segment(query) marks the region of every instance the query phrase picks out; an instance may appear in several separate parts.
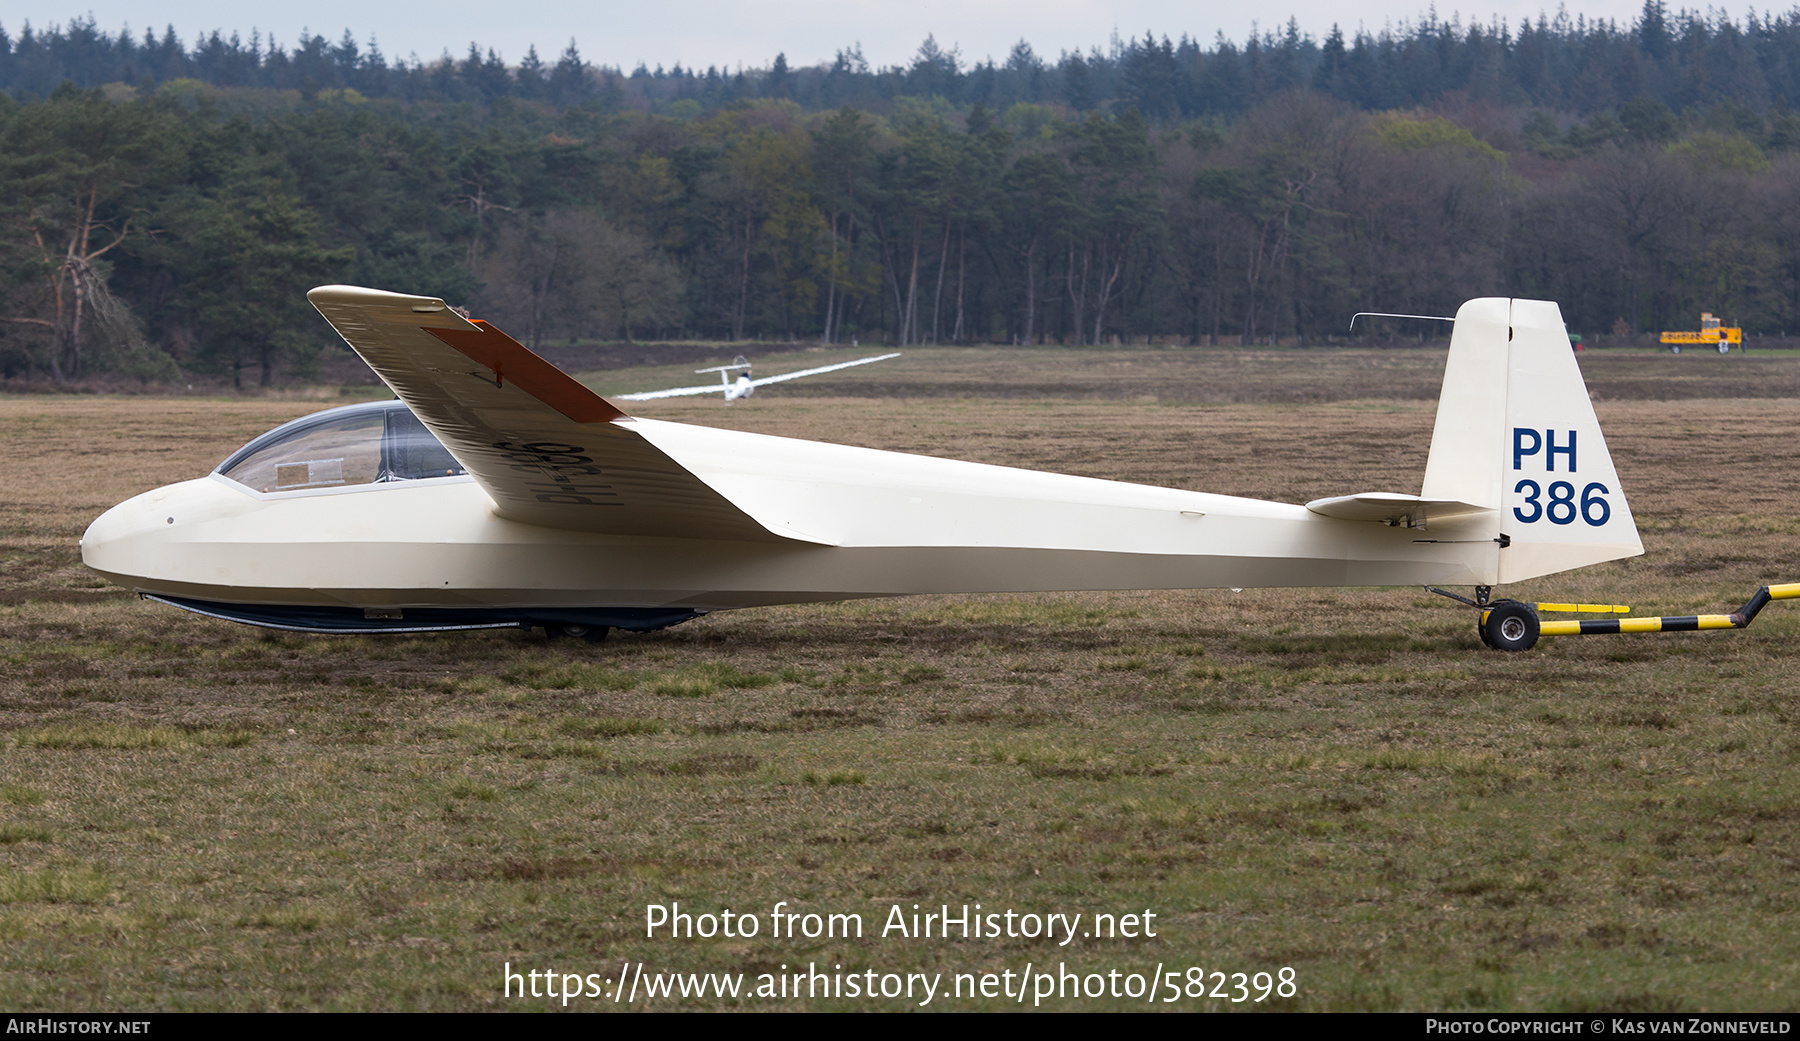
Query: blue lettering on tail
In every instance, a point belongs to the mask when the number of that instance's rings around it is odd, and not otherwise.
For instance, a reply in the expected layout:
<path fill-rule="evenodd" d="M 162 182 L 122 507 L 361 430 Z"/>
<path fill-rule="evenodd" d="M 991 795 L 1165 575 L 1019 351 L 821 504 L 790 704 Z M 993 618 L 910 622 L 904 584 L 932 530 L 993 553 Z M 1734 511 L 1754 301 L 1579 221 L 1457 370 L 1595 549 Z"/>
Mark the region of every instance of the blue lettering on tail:
<path fill-rule="evenodd" d="M 1558 445 L 1554 430 L 1548 428 L 1541 433 L 1533 428 L 1513 428 L 1513 470 L 1522 470 L 1523 458 L 1543 453 L 1547 472 L 1555 472 L 1555 457 L 1560 454 L 1567 457 L 1568 471 L 1572 473 L 1577 470 L 1577 431 L 1569 430 L 1566 445 Z"/>
<path fill-rule="evenodd" d="M 1535 455 L 1542 449 L 1542 438 L 1536 430 L 1528 428 L 1515 428 L 1513 432 L 1513 470 L 1522 469 L 1522 457 L 1531 455 Z M 1529 447 L 1526 447 L 1526 438 L 1530 439 Z"/>
<path fill-rule="evenodd" d="M 1557 446 L 1553 430 L 1546 430 L 1547 449 L 1546 456 L 1547 471 L 1554 472 L 1556 455 L 1563 454 L 1567 456 L 1569 472 L 1573 473 L 1577 470 L 1576 459 L 1576 430 L 1569 431 L 1568 445 L 1561 447 Z"/>

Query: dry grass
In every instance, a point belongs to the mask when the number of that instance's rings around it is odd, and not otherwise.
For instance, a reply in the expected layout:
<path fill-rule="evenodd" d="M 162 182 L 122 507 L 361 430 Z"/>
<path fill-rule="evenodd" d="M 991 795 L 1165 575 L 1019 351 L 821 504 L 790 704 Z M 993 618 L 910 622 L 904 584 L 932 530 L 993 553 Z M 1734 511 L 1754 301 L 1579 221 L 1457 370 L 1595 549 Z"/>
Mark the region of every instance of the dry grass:
<path fill-rule="evenodd" d="M 1482 649 L 1464 610 L 1413 590 L 1316 590 L 913 599 L 742 611 L 597 646 L 552 645 L 520 633 L 351 639 L 268 634 L 129 600 L 80 569 L 73 542 L 93 515 L 135 491 L 202 473 L 249 436 L 313 407 L 302 402 L 0 398 L 3 585 L 0 636 L 0 1004 L 10 1008 L 478 1008 L 546 1005 L 501 998 L 502 963 L 612 976 L 625 958 L 658 969 L 758 972 L 809 961 L 890 971 L 975 971 L 1065 960 L 1084 971 L 1194 965 L 1241 972 L 1296 968 L 1300 1008 L 1737 1009 L 1791 1007 L 1800 793 L 1791 686 L 1800 650 L 1800 613 L 1778 603 L 1747 633 L 1548 640 L 1525 656 Z M 913 400 L 796 397 L 656 404 L 645 415 L 1291 501 L 1364 489 L 1416 491 L 1432 420 L 1432 402 L 1392 398 L 1323 404 L 1120 404 L 1131 385 L 1078 401 L 936 395 Z M 1649 553 L 1507 592 L 1685 612 L 1733 607 L 1760 581 L 1795 580 L 1800 399 L 1602 400 L 1598 406 Z M 1073 912 L 1157 910 L 1160 937 L 1137 941 L 692 940 L 643 939 L 643 905 L 675 900 L 691 909 L 859 911 L 874 924 L 894 902 Z M 1094 352 L 1040 352 L 1029 365 L 1041 381 L 1093 382 Z M 1303 385 L 1326 352 L 1267 352 Z"/>

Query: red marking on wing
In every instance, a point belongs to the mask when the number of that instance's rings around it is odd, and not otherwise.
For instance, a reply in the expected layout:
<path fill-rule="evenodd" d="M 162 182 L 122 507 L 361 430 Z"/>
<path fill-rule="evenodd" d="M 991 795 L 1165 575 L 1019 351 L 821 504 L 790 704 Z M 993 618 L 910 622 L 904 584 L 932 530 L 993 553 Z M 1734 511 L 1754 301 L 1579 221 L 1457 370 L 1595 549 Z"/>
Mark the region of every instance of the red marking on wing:
<path fill-rule="evenodd" d="M 486 321 L 473 320 L 479 331 L 422 327 L 426 331 L 482 365 L 494 371 L 497 385 L 509 381 L 575 422 L 586 423 L 607 422 L 626 417 L 624 412 Z"/>

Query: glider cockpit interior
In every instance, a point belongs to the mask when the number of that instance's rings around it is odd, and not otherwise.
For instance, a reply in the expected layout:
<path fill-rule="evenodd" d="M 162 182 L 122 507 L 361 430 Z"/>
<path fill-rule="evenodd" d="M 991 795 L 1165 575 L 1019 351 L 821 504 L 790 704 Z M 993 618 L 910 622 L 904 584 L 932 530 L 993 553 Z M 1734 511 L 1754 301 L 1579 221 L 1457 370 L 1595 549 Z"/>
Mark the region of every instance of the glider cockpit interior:
<path fill-rule="evenodd" d="M 226 459 L 214 472 L 259 493 L 356 486 L 389 481 L 428 479 L 466 475 L 467 471 L 402 401 L 394 400 L 337 407 L 296 419 L 253 440 Z"/>

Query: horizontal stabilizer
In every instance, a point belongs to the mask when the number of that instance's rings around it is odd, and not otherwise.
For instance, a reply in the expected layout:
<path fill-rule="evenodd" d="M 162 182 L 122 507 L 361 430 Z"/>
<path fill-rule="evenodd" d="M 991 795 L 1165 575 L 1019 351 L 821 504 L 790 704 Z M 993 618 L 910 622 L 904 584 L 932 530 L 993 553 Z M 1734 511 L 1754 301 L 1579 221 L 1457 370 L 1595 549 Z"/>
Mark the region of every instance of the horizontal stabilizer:
<path fill-rule="evenodd" d="M 1307 509 L 1320 515 L 1347 520 L 1383 522 L 1391 526 L 1423 527 L 1429 521 L 1446 521 L 1491 512 L 1493 508 L 1452 500 L 1434 500 L 1401 493 L 1360 493 L 1352 495 L 1323 498 L 1306 503 Z"/>

